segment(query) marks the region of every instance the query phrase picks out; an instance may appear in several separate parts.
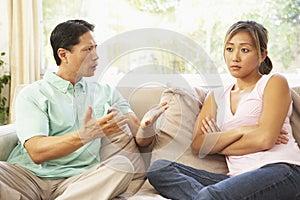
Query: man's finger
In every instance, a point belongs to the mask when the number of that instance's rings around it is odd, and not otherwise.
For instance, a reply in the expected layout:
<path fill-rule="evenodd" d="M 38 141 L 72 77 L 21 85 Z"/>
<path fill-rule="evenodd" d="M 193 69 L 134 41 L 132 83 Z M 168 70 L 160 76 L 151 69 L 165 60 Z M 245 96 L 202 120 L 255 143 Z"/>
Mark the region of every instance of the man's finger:
<path fill-rule="evenodd" d="M 86 123 L 92 119 L 92 109 L 93 108 L 89 107 L 88 108 L 85 115 L 84 119 L 84 123 Z"/>
<path fill-rule="evenodd" d="M 105 124 L 109 121 L 111 121 L 117 114 L 117 112 L 115 111 L 113 111 L 103 117 L 98 119 L 98 121 L 100 125 Z"/>

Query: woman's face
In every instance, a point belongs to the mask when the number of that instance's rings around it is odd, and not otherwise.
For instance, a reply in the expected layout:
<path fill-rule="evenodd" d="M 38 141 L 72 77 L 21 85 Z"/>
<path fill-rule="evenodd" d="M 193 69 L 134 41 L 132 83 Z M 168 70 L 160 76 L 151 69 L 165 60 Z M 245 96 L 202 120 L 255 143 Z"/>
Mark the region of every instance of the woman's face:
<path fill-rule="evenodd" d="M 260 60 L 257 49 L 256 50 L 255 44 L 250 34 L 246 31 L 239 31 L 230 38 L 225 45 L 224 54 L 225 61 L 230 72 L 233 77 L 238 78 L 242 78 L 250 75 L 251 74 L 258 73 L 258 67 L 261 61 Z"/>

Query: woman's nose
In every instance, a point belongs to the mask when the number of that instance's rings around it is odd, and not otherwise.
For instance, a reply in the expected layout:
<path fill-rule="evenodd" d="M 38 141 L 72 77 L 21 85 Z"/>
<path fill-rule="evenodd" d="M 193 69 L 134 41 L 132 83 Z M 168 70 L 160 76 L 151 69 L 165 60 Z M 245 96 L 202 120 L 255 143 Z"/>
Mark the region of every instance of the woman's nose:
<path fill-rule="evenodd" d="M 232 53 L 232 61 L 237 62 L 241 61 L 240 60 L 239 52 L 235 51 Z"/>

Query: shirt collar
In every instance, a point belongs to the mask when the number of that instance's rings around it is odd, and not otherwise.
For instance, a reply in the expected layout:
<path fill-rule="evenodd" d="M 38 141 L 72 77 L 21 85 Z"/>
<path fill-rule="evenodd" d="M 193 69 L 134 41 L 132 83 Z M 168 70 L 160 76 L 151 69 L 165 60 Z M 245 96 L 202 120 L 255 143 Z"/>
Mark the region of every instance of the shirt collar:
<path fill-rule="evenodd" d="M 47 72 L 44 77 L 44 79 L 56 88 L 61 91 L 65 93 L 70 89 L 73 89 L 74 87 L 71 82 L 64 79 L 56 75 L 55 72 Z M 82 88 L 85 93 L 86 87 L 86 83 L 82 77 L 75 85 L 76 89 L 78 87 Z"/>

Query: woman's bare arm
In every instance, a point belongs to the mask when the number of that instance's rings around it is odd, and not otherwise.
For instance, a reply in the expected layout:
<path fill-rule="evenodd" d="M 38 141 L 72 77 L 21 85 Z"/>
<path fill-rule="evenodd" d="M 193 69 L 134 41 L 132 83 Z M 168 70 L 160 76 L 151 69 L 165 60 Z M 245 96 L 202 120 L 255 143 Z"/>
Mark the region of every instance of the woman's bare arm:
<path fill-rule="evenodd" d="M 273 75 L 268 82 L 264 91 L 262 113 L 259 119 L 259 122 L 257 127 L 243 135 L 241 139 L 233 143 L 221 151 L 220 153 L 228 155 L 241 155 L 267 150 L 273 147 L 277 142 L 277 140 L 281 132 L 282 127 L 290 106 L 291 100 L 290 90 L 287 81 L 283 76 L 277 75 Z"/>
<path fill-rule="evenodd" d="M 216 153 L 222 150 L 228 146 L 242 137 L 242 135 L 239 131 L 235 130 L 224 132 L 204 133 L 201 127 L 203 126 L 203 121 L 205 121 L 205 118 L 215 119 L 216 118 L 217 108 L 213 93 L 210 93 L 206 99 L 202 107 L 195 124 L 193 136 L 193 140 L 191 145 L 192 151 L 195 155 L 202 154 L 211 154 Z"/>

